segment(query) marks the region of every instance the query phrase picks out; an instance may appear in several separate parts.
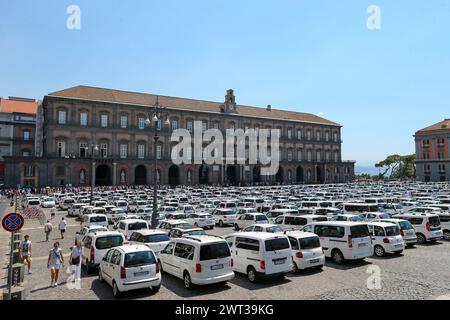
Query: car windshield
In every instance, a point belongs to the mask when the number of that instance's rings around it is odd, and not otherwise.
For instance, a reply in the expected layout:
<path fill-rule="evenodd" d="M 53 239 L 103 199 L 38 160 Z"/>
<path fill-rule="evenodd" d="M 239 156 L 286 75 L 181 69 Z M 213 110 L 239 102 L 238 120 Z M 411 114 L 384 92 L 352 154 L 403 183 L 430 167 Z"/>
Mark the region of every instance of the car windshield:
<path fill-rule="evenodd" d="M 400 229 L 396 226 L 390 226 L 385 228 L 386 234 L 388 236 L 396 236 L 400 235 Z"/>
<path fill-rule="evenodd" d="M 438 227 L 440 226 L 440 222 L 439 217 L 435 216 L 431 217 L 430 216 L 429 221 L 430 225 L 434 227 Z"/>
<path fill-rule="evenodd" d="M 106 217 L 102 216 L 92 216 L 94 217 L 90 217 L 90 222 L 106 222 Z"/>
<path fill-rule="evenodd" d="M 136 230 L 147 229 L 147 224 L 144 222 L 137 222 L 133 223 L 130 223 L 128 227 L 128 230 Z"/>
<path fill-rule="evenodd" d="M 264 215 L 256 215 L 256 219 L 254 220 L 259 221 L 267 221 L 267 217 Z"/>
<path fill-rule="evenodd" d="M 274 226 L 266 228 L 266 232 L 270 233 L 274 233 L 283 232 L 283 230 L 278 226 Z"/>
<path fill-rule="evenodd" d="M 176 228 L 174 227 L 184 229 L 192 228 L 192 226 L 187 223 L 183 223 L 181 224 L 177 224 L 172 227 Z"/>
<path fill-rule="evenodd" d="M 351 234 L 353 238 L 356 238 L 369 237 L 370 235 L 367 225 L 356 225 L 358 226 L 353 226 L 349 229 L 351 229 Z"/>
<path fill-rule="evenodd" d="M 143 251 L 139 252 L 127 253 L 125 256 L 124 267 L 127 268 L 138 267 L 147 265 L 151 265 L 156 263 L 156 259 L 154 255 L 151 251 Z"/>
<path fill-rule="evenodd" d="M 300 248 L 304 250 L 309 249 L 319 248 L 321 246 L 319 237 L 315 237 L 315 236 L 313 237 L 303 238 L 299 239 L 300 243 Z"/>
<path fill-rule="evenodd" d="M 123 244 L 123 240 L 122 236 L 118 235 L 114 235 L 116 236 L 109 236 L 101 237 L 97 238 L 96 243 L 96 248 L 101 250 L 105 249 L 109 249 L 109 248 L 121 246 Z"/>
<path fill-rule="evenodd" d="M 276 251 L 281 250 L 288 249 L 291 247 L 287 238 L 278 238 L 276 239 L 265 240 L 265 245 L 266 251 L 270 252 L 271 251 Z"/>
<path fill-rule="evenodd" d="M 29 205 L 38 205 L 41 203 L 37 200 L 33 200 L 35 201 L 29 201 Z"/>
<path fill-rule="evenodd" d="M 399 224 L 401 229 L 404 230 L 410 230 L 414 229 L 413 225 L 408 221 L 400 221 Z"/>
<path fill-rule="evenodd" d="M 206 235 L 206 232 L 203 230 L 194 230 L 186 232 L 189 236 L 197 236 Z"/>
<path fill-rule="evenodd" d="M 352 218 L 351 216 L 349 220 L 355 222 L 360 222 L 364 220 L 359 216 L 353 216 Z"/>
<path fill-rule="evenodd" d="M 169 241 L 170 239 L 167 234 L 158 234 L 154 235 L 148 235 L 144 237 L 144 242 L 147 243 L 154 243 L 166 241 Z"/>
<path fill-rule="evenodd" d="M 202 245 L 200 251 L 200 261 L 219 259 L 223 258 L 230 257 L 231 253 L 228 244 L 225 242 L 221 242 L 217 243 L 210 244 L 204 245 Z"/>

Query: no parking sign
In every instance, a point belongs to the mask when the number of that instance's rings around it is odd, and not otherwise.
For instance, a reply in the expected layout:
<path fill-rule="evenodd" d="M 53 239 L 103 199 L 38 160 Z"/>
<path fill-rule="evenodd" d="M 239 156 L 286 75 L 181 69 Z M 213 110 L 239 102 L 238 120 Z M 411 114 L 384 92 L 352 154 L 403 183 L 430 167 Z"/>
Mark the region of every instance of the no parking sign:
<path fill-rule="evenodd" d="M 19 231 L 23 226 L 24 224 L 24 220 L 23 216 L 18 213 L 10 213 L 5 216 L 2 220 L 2 226 L 6 231 L 13 232 Z"/>

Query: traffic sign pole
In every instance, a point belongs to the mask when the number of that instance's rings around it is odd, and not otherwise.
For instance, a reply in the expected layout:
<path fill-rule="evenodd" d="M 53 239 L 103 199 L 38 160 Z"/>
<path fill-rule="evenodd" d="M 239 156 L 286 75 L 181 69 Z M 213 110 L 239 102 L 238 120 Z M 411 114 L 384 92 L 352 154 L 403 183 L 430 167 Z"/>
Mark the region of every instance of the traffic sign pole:
<path fill-rule="evenodd" d="M 9 265 L 8 276 L 8 300 L 12 300 L 12 292 L 13 272 L 13 262 L 14 242 L 14 237 L 15 231 L 11 232 L 10 249 Z M 17 195 L 16 193 L 15 200 L 15 208 L 14 212 L 17 212 L 18 208 L 18 200 Z"/>
<path fill-rule="evenodd" d="M 15 232 L 11 232 L 11 239 L 10 254 L 9 261 L 8 280 L 8 300 L 12 300 L 12 289 L 13 271 L 13 267 L 12 261 L 13 263 L 14 242 L 14 236 Z"/>

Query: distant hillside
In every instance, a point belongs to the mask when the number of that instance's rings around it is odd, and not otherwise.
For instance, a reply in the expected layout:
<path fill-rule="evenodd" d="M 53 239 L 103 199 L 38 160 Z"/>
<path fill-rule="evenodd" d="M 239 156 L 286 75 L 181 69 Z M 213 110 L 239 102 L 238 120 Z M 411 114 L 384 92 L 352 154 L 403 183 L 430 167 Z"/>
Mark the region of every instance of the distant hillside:
<path fill-rule="evenodd" d="M 356 165 L 355 168 L 355 174 L 359 175 L 360 174 L 364 174 L 362 173 L 373 175 L 377 175 L 379 174 L 379 170 L 377 167 L 376 169 L 374 165 L 359 165 L 361 166 Z"/>

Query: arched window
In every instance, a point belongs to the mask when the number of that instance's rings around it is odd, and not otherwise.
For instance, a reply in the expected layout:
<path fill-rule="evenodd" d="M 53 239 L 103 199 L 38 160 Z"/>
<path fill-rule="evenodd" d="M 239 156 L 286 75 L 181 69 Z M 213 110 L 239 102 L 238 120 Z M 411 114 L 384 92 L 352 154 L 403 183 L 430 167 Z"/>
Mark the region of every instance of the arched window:
<path fill-rule="evenodd" d="M 81 184 L 81 185 L 86 183 L 86 173 L 85 169 L 81 169 L 79 173 L 79 184 Z"/>

